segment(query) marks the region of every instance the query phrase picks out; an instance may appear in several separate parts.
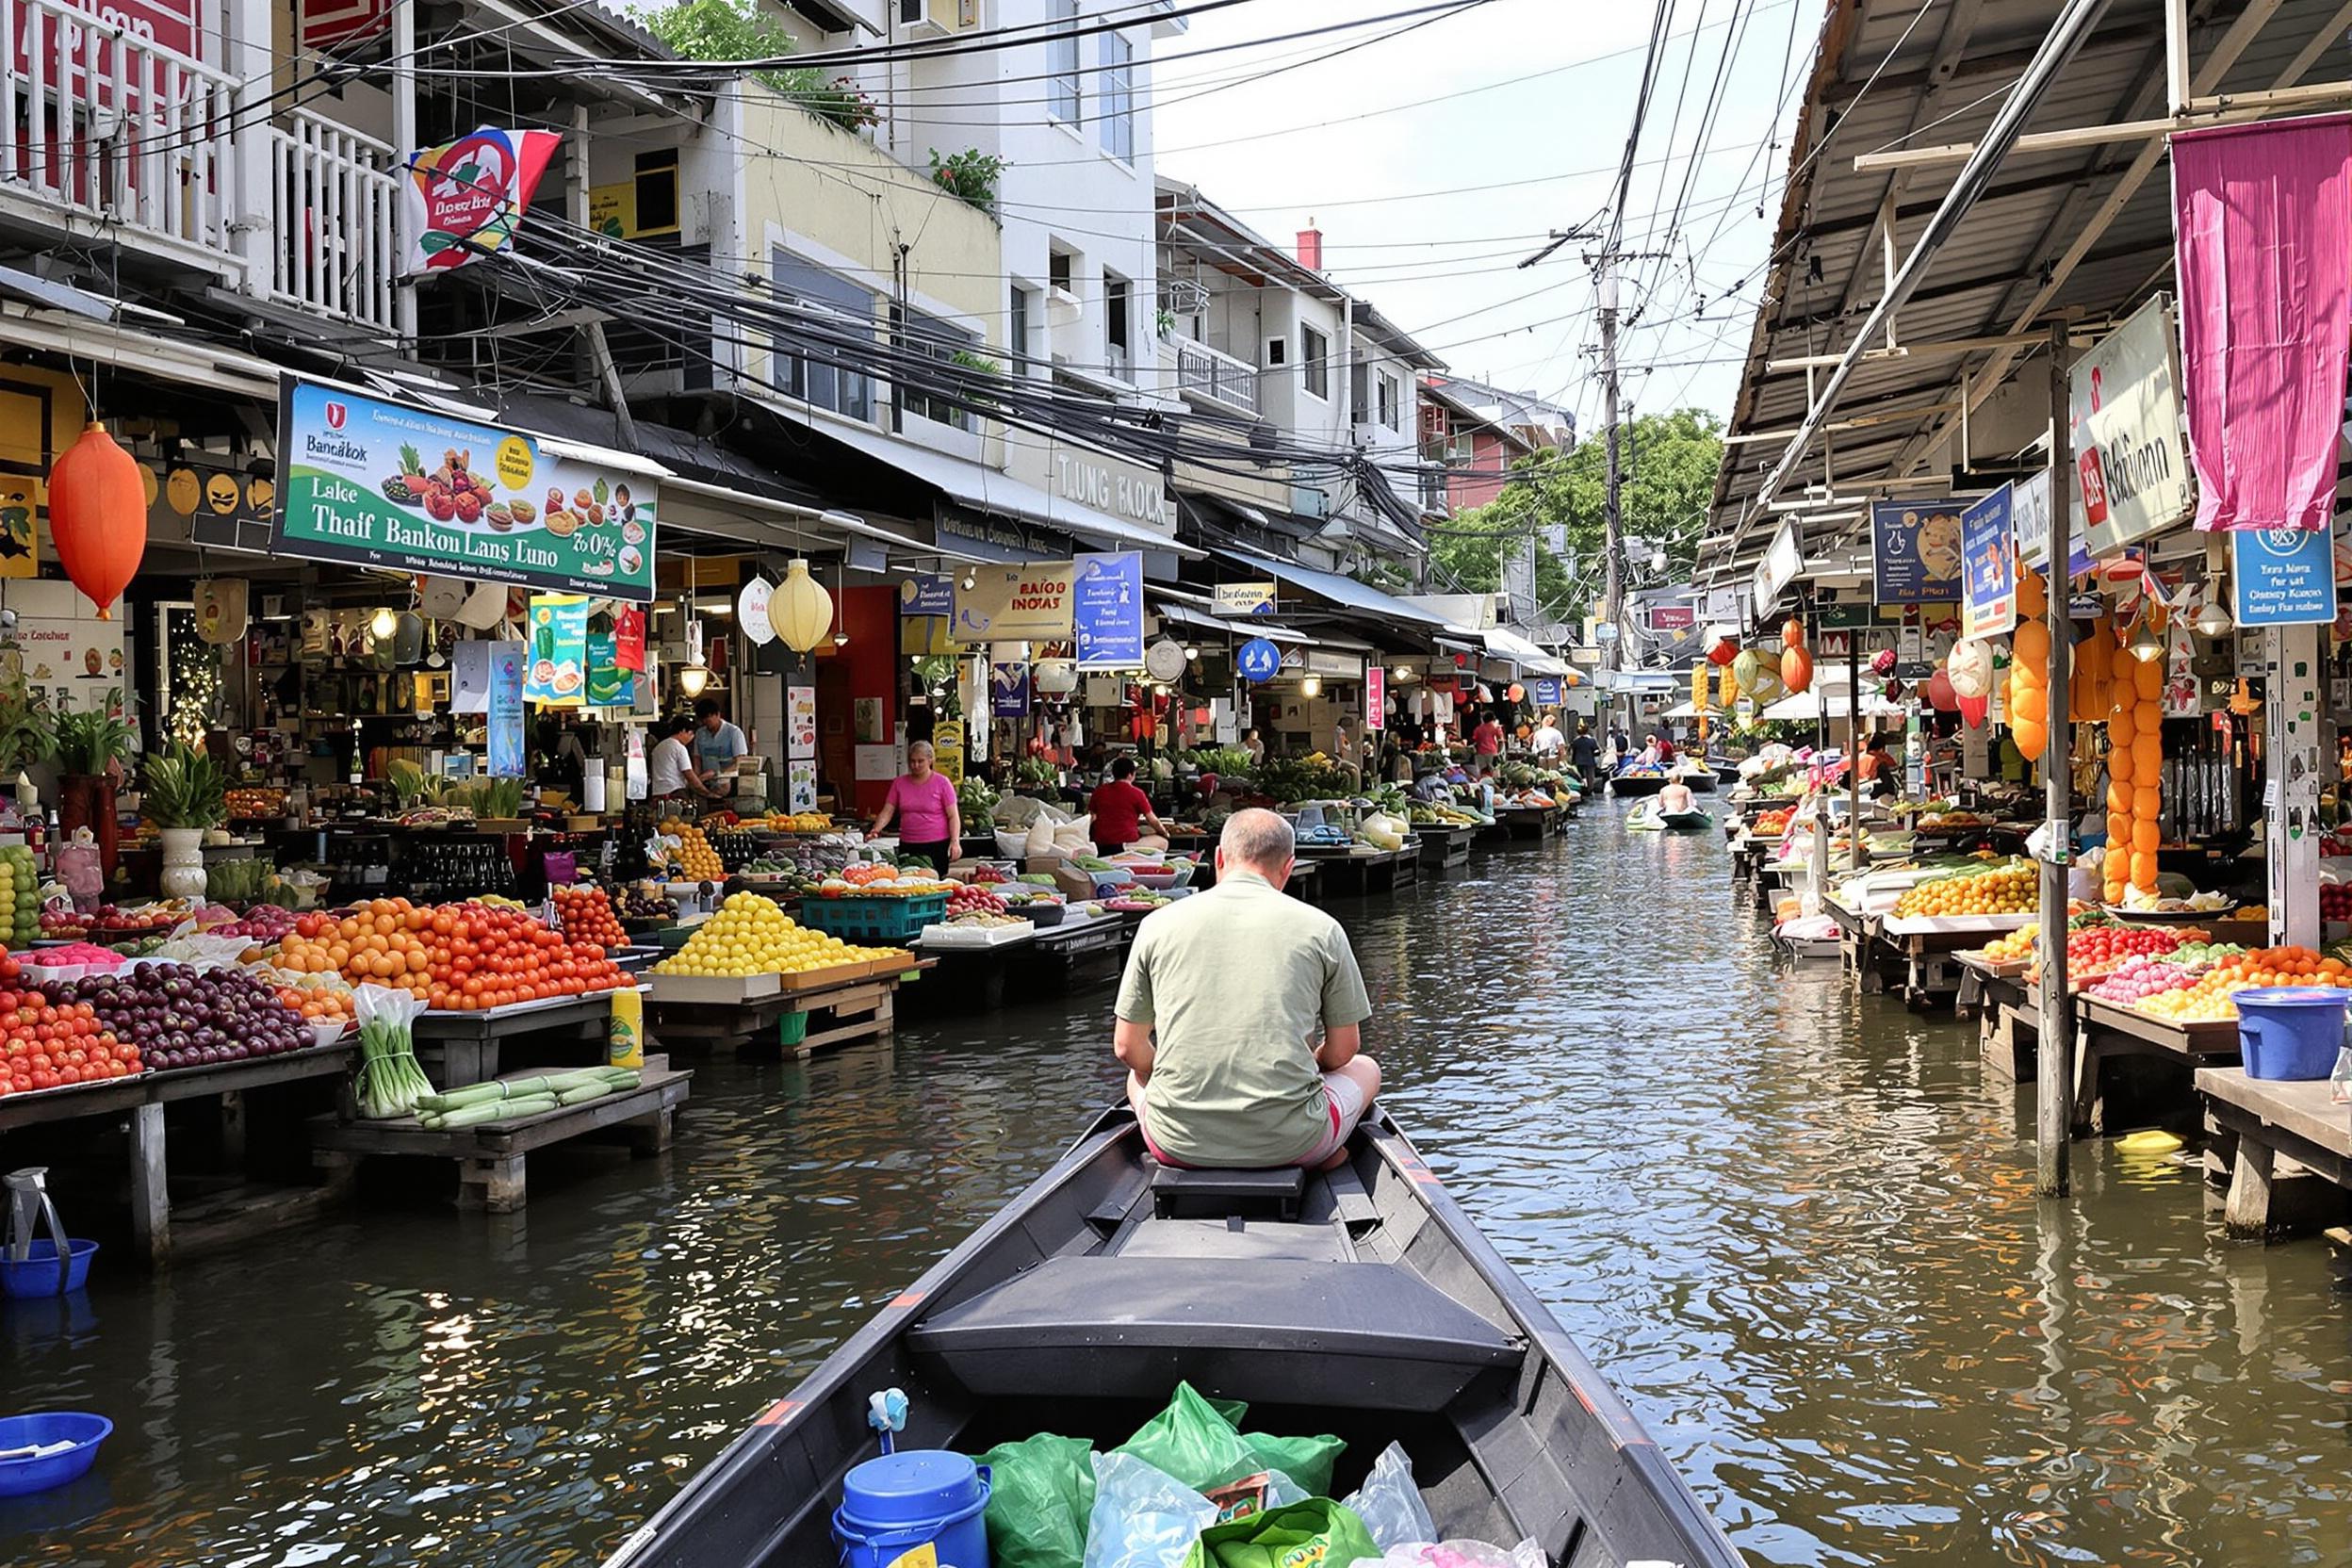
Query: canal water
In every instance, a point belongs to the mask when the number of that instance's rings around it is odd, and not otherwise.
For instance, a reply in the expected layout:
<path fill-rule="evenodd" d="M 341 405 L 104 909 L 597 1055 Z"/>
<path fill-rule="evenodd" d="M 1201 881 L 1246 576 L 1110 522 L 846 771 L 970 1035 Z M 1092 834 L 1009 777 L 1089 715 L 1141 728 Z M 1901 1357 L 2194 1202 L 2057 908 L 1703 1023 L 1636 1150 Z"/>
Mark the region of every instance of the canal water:
<path fill-rule="evenodd" d="M 1343 906 L 1377 1003 L 1367 1042 L 1385 1065 L 1395 1109 L 1457 1194 L 1622 1391 L 1754 1562 L 2342 1563 L 2352 1549 L 2352 1469 L 2344 1462 L 2352 1348 L 2322 1244 L 2233 1247 L 2204 1216 L 2197 1181 L 2176 1165 L 2082 1145 L 2072 1202 L 2033 1198 L 2030 1103 L 1979 1070 L 1971 1030 L 1855 994 L 1832 966 L 1786 967 L 1734 902 L 1720 838 L 1629 836 L 1603 803 L 1552 844 L 1499 850 L 1399 898 Z M 899 1040 L 793 1065 L 703 1064 L 676 1150 L 658 1165 L 599 1154 L 533 1159 L 531 1209 L 514 1217 L 459 1217 L 397 1175 L 341 1220 L 147 1280 L 103 1266 L 86 1301 L 0 1312 L 8 1407 L 100 1410 L 119 1423 L 96 1478 L 45 1500 L 0 1505 L 0 1561 L 116 1565 L 591 1564 L 861 1319 L 1033 1176 L 1114 1091 L 1105 986 L 1070 999 L 902 1030 Z"/>

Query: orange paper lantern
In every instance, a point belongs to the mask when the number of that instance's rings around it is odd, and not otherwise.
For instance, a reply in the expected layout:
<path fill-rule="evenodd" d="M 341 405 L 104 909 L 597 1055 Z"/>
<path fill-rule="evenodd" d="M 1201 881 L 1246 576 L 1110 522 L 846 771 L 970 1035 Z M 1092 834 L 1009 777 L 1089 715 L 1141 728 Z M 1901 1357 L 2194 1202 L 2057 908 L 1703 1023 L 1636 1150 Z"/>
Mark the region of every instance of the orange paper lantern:
<path fill-rule="evenodd" d="M 1808 650 L 1801 645 L 1786 648 L 1780 658 L 1780 671 L 1783 683 L 1792 693 L 1803 693 L 1808 690 L 1812 681 L 1814 671 L 1813 660 Z"/>
<path fill-rule="evenodd" d="M 49 511 L 53 542 L 58 562 L 74 583 L 96 604 L 98 619 L 110 619 L 110 607 L 136 575 L 146 543 L 146 509 L 140 466 L 93 419 L 76 442 L 53 464 L 49 483 Z"/>

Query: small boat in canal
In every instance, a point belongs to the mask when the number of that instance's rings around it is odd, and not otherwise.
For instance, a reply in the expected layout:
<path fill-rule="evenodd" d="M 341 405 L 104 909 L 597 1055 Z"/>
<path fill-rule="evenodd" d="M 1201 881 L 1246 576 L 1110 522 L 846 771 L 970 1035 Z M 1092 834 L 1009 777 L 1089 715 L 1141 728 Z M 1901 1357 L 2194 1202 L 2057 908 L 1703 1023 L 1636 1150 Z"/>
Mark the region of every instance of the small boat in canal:
<path fill-rule="evenodd" d="M 1164 1405 L 1181 1379 L 1206 1394 L 1250 1399 L 1252 1425 L 1269 1431 L 1333 1433 L 1348 1443 L 1332 1492 L 1342 1495 L 1386 1444 L 1400 1441 L 1442 1536 L 1509 1544 L 1532 1537 L 1554 1564 L 1674 1563 L 1686 1568 L 1737 1568 L 1742 1559 L 1612 1389 L 1456 1204 L 1393 1121 L 1379 1114 L 1356 1133 L 1346 1164 L 1331 1171 L 1177 1171 L 1152 1163 L 1124 1107 L 1105 1113 L 1044 1175 L 876 1315 L 803 1383 L 774 1404 L 610 1558 L 606 1568 L 778 1568 L 840 1561 L 830 1525 L 848 1470 L 877 1452 L 866 1412 L 874 1393 L 903 1388 L 910 1409 L 900 1447 L 982 1451 L 1047 1430 L 1113 1446 Z"/>
<path fill-rule="evenodd" d="M 1688 832 L 1704 830 L 1713 826 L 1713 819 L 1707 812 L 1694 808 L 1685 810 L 1663 810 L 1655 799 L 1641 801 L 1626 816 L 1625 825 L 1627 831 L 1658 831 Z"/>
<path fill-rule="evenodd" d="M 1695 793 L 1714 793 L 1718 787 L 1718 774 L 1709 767 L 1689 764 L 1680 764 L 1672 772 L 1671 777 L 1683 783 Z"/>
<path fill-rule="evenodd" d="M 1665 786 L 1669 777 L 1663 769 L 1637 766 L 1632 769 L 1615 774 L 1609 779 L 1609 788 L 1611 793 L 1620 797 L 1635 797 L 1655 795 Z"/>

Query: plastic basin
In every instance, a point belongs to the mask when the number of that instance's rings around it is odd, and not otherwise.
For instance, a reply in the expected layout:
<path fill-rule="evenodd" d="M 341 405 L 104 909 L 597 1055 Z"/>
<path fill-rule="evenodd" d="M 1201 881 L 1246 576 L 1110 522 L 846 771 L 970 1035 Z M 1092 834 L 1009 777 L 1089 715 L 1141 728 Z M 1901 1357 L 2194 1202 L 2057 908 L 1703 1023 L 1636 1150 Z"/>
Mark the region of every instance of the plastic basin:
<path fill-rule="evenodd" d="M 1065 918 L 1065 906 L 1046 900 L 1034 900 L 1016 905 L 1008 905 L 1008 908 L 1029 919 L 1035 926 L 1041 929 L 1059 925 Z"/>
<path fill-rule="evenodd" d="M 61 1295 L 58 1285 L 56 1247 L 52 1240 L 41 1238 L 28 1242 L 28 1256 L 20 1262 L 8 1256 L 6 1249 L 0 1247 L 0 1294 L 11 1298 L 41 1298 Z M 66 1292 L 84 1286 L 98 1243 L 90 1240 L 69 1237 Z"/>
<path fill-rule="evenodd" d="M 2249 1078 L 2280 1081 L 2322 1080 L 2329 1077 L 2344 1037 L 2346 1004 L 2352 1002 L 2352 989 L 2299 986 L 2249 988 L 2231 997 L 2239 1011 L 2239 1030 L 2245 1069 Z"/>
<path fill-rule="evenodd" d="M 0 1461 L 0 1495 L 26 1495 L 62 1486 L 87 1474 L 95 1462 L 101 1443 L 113 1430 L 113 1423 L 106 1417 L 78 1412 L 56 1412 L 0 1418 L 0 1451 L 72 1441 L 75 1447 L 41 1458 Z"/>
<path fill-rule="evenodd" d="M 843 1568 L 885 1568 L 908 1560 L 937 1563 L 941 1568 L 988 1568 L 990 1559 L 983 1514 L 990 1491 L 988 1471 L 963 1455 L 939 1450 L 902 1450 L 859 1463 L 843 1479 L 843 1500 L 831 1521 Z"/>

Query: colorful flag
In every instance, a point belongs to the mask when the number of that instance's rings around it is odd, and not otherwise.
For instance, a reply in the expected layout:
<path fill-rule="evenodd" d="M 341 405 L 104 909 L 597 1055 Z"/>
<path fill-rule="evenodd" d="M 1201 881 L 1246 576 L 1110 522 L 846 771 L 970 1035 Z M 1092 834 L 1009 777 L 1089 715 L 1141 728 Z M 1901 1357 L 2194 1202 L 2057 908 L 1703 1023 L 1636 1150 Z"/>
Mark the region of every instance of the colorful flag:
<path fill-rule="evenodd" d="M 2321 530 L 2331 522 L 2352 319 L 2352 284 L 2344 259 L 2352 251 L 2352 116 L 2334 115 L 2175 134 L 2171 139 L 2183 381 L 2192 464 L 2199 485 L 2196 527 L 2206 530 Z"/>
<path fill-rule="evenodd" d="M 503 248 L 511 239 L 561 139 L 555 131 L 513 131 L 483 127 L 457 140 L 419 152 L 410 159 L 403 193 L 412 238 L 403 270 L 408 275 L 461 267 L 484 253 Z"/>

